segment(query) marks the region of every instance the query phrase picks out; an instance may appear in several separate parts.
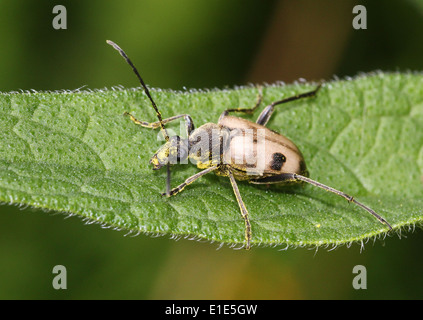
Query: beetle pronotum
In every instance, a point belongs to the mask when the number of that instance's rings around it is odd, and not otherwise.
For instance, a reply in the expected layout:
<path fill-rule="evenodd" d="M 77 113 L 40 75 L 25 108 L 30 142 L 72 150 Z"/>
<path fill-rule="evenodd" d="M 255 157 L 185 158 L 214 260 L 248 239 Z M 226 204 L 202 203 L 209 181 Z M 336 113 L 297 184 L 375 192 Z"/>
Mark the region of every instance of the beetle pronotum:
<path fill-rule="evenodd" d="M 128 112 L 124 113 L 136 124 L 148 128 L 160 128 L 166 141 L 153 156 L 150 161 L 155 171 L 166 165 L 168 170 L 167 191 L 161 195 L 173 196 L 182 191 L 185 187 L 206 174 L 212 172 L 229 178 L 245 224 L 245 249 L 251 249 L 252 231 L 248 212 L 238 188 L 236 180 L 244 180 L 254 184 L 290 184 L 305 182 L 340 196 L 364 209 L 392 230 L 391 225 L 382 217 L 369 207 L 355 200 L 352 196 L 308 178 L 308 173 L 303 156 L 294 143 L 286 137 L 267 128 L 266 125 L 274 111 L 275 106 L 301 99 L 315 96 L 322 85 L 317 86 L 314 90 L 283 99 L 272 103 L 263 110 L 255 123 L 242 118 L 230 116 L 231 111 L 252 114 L 261 103 L 262 95 L 260 90 L 256 104 L 251 108 L 237 108 L 225 110 L 221 115 L 217 124 L 207 123 L 194 130 L 193 119 L 187 114 L 178 115 L 163 119 L 148 89 L 134 65 L 123 50 L 113 42 L 107 39 L 107 43 L 117 50 L 132 68 L 151 103 L 159 120 L 153 123 L 138 120 Z M 187 160 L 191 160 L 201 171 L 185 180 L 186 181 L 174 188 L 170 189 L 170 165 Z M 187 138 L 182 138 L 178 136 L 169 136 L 165 128 L 165 123 L 184 118 Z"/>

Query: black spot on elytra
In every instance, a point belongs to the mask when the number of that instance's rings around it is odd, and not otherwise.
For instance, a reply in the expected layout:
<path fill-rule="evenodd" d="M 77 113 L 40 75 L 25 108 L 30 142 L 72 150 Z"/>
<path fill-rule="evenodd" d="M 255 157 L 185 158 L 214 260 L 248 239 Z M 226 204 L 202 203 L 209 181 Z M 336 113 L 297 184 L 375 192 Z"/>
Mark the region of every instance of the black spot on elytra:
<path fill-rule="evenodd" d="M 281 170 L 283 163 L 286 162 L 286 158 L 283 154 L 279 153 L 274 153 L 272 156 L 273 158 L 271 163 L 270 166 L 272 170 L 277 170 L 277 171 Z"/>

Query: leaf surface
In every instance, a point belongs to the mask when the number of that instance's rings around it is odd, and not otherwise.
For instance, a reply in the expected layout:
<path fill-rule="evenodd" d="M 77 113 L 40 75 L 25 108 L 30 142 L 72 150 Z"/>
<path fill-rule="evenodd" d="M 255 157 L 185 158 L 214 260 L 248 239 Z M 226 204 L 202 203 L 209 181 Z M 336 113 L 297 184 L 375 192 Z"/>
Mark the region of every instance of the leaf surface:
<path fill-rule="evenodd" d="M 148 160 L 163 142 L 159 130 L 141 128 L 122 115 L 124 111 L 131 111 L 139 120 L 156 121 L 154 112 L 142 91 L 130 89 L 101 91 L 4 93 L 0 95 L 0 201 L 75 214 L 104 225 L 135 232 L 185 236 L 241 246 L 244 242 L 244 222 L 228 179 L 211 174 L 204 176 L 175 197 L 167 198 L 159 194 L 165 190 L 166 170 L 152 171 Z M 421 223 L 423 216 L 423 77 L 419 74 L 377 73 L 346 80 L 326 83 L 317 97 L 279 106 L 267 126 L 285 135 L 296 143 L 304 155 L 311 178 L 350 194 L 379 213 L 396 229 Z M 293 187 L 257 186 L 240 181 L 239 188 L 250 215 L 254 245 L 323 245 L 348 243 L 386 234 L 387 228 L 363 210 L 339 197 L 309 185 Z M 221 112 L 228 108 L 253 106 L 257 95 L 256 87 L 225 90 L 178 92 L 152 89 L 152 94 L 164 117 L 185 113 L 190 114 L 197 127 L 207 122 L 216 122 Z M 265 86 L 262 108 L 269 103 L 314 88 L 313 84 L 297 84 L 286 86 Z M 180 165 L 172 167 L 172 185 L 176 186 L 199 170 L 193 165 Z M 180 135 L 180 126 L 177 122 L 167 128 Z M 255 122 L 260 110 L 255 115 L 247 118 Z"/>

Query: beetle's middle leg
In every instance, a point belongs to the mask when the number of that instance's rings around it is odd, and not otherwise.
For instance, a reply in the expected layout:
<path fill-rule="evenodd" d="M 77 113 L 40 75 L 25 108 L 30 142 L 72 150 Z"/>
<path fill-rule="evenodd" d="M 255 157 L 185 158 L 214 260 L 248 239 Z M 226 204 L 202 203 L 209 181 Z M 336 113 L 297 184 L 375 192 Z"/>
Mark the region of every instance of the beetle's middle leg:
<path fill-rule="evenodd" d="M 235 179 L 229 168 L 228 171 L 228 176 L 231 182 L 233 189 L 235 195 L 241 211 L 241 214 L 245 222 L 245 238 L 246 242 L 245 249 L 249 250 L 251 247 L 251 241 L 252 237 L 251 224 L 249 219 L 249 215 L 240 193 Z"/>
<path fill-rule="evenodd" d="M 254 111 L 258 108 L 262 101 L 263 95 L 262 90 L 262 86 L 258 86 L 258 92 L 256 101 L 254 106 L 250 108 L 236 108 L 228 109 L 222 112 L 221 117 L 220 115 L 219 121 L 224 117 L 228 115 L 231 112 L 238 112 L 250 114 L 254 113 Z"/>
<path fill-rule="evenodd" d="M 274 107 L 281 104 L 301 99 L 303 98 L 312 97 L 316 96 L 317 92 L 321 88 L 322 84 L 320 84 L 312 91 L 307 92 L 283 99 L 279 101 L 276 101 L 267 106 L 261 113 L 258 118 L 256 122 L 258 124 L 265 126 L 269 120 L 274 111 Z"/>
<path fill-rule="evenodd" d="M 194 129 L 194 124 L 192 119 L 190 115 L 186 114 L 180 114 L 182 115 L 178 115 L 167 118 L 162 120 L 162 123 L 165 124 L 181 118 L 184 118 L 186 128 L 187 136 L 191 135 L 190 134 Z M 123 112 L 125 116 L 129 116 L 131 120 L 132 121 L 136 124 L 146 128 L 156 129 L 161 127 L 160 121 L 153 122 L 149 122 L 143 121 L 137 119 L 131 114 L 127 112 Z"/>

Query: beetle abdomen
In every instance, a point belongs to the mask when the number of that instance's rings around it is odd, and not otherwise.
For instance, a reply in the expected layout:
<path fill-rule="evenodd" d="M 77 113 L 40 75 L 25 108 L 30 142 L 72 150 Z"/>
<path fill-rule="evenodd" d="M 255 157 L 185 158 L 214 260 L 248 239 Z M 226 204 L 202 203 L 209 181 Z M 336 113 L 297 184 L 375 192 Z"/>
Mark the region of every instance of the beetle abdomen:
<path fill-rule="evenodd" d="M 271 176 L 283 173 L 295 173 L 303 175 L 307 174 L 305 162 L 301 153 L 294 143 L 286 137 L 275 132 L 263 126 L 244 119 L 230 116 L 225 116 L 219 122 L 219 124 L 230 130 L 230 142 L 223 155 L 223 162 L 236 170 L 237 174 L 234 175 L 240 180 Z"/>

